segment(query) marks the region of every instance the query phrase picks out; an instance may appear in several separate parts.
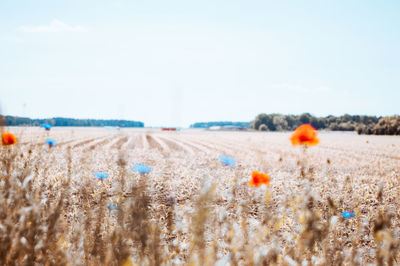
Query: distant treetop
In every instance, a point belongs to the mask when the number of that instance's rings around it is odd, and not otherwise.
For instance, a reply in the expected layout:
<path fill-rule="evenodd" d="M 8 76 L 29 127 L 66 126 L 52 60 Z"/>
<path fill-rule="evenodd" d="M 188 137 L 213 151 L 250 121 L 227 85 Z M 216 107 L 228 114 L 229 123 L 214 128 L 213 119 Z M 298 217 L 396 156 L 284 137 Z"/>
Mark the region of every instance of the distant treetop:
<path fill-rule="evenodd" d="M 57 117 L 46 119 L 33 119 L 25 117 L 9 116 L 3 116 L 4 124 L 7 126 L 40 126 L 43 124 L 47 124 L 53 126 L 62 126 L 67 127 L 65 126 L 84 127 L 102 127 L 106 126 L 113 127 L 144 127 L 144 123 L 139 121 L 121 120 L 111 120 L 89 119 L 79 119 L 69 118 Z"/>
<path fill-rule="evenodd" d="M 375 116 L 353 115 L 346 114 L 341 116 L 336 117 L 331 115 L 324 117 L 316 117 L 308 113 L 304 113 L 300 115 L 265 114 L 264 113 L 259 115 L 250 123 L 253 129 L 265 131 L 291 131 L 303 124 L 310 124 L 317 129 L 323 129 L 335 131 L 354 131 L 361 126 L 373 126 L 378 122 L 379 118 Z"/>
<path fill-rule="evenodd" d="M 241 122 L 223 121 L 214 121 L 212 122 L 197 122 L 191 125 L 190 124 L 190 128 L 209 128 L 215 126 L 231 126 L 243 128 L 250 128 L 250 122 Z"/>

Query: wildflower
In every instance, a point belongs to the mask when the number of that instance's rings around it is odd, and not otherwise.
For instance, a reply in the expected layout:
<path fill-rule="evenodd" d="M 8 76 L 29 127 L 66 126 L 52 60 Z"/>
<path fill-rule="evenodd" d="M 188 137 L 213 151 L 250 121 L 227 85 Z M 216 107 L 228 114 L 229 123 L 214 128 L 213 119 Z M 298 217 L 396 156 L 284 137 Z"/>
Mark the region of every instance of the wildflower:
<path fill-rule="evenodd" d="M 136 164 L 133 166 L 133 170 L 139 173 L 140 174 L 146 174 L 150 172 L 151 170 L 152 169 L 148 166 L 144 164 Z"/>
<path fill-rule="evenodd" d="M 122 266 L 133 266 L 134 265 L 131 260 L 129 256 L 123 263 Z"/>
<path fill-rule="evenodd" d="M 224 155 L 220 155 L 219 158 L 219 160 L 223 165 L 233 167 L 236 165 L 235 159 L 232 157 L 231 157 Z"/>
<path fill-rule="evenodd" d="M 57 142 L 55 140 L 51 139 L 48 138 L 47 140 L 46 138 L 45 142 L 50 146 L 48 147 L 52 147 L 56 146 Z"/>
<path fill-rule="evenodd" d="M 110 210 L 115 210 L 116 208 L 116 206 L 112 204 L 110 206 L 109 204 L 107 208 Z"/>
<path fill-rule="evenodd" d="M 12 145 L 17 143 L 18 141 L 15 136 L 11 133 L 2 133 L 1 144 L 4 145 Z"/>
<path fill-rule="evenodd" d="M 104 172 L 95 172 L 94 175 L 95 177 L 102 180 L 108 178 L 108 173 Z"/>
<path fill-rule="evenodd" d="M 353 212 L 344 211 L 343 213 L 342 211 L 342 217 L 346 218 L 350 218 L 355 217 L 355 213 Z"/>
<path fill-rule="evenodd" d="M 249 186 L 253 186 L 258 187 L 264 184 L 269 186 L 270 182 L 270 178 L 267 174 L 256 171 L 253 171 L 251 177 L 251 179 L 248 184 Z"/>
<path fill-rule="evenodd" d="M 292 143 L 293 146 L 302 145 L 311 146 L 319 144 L 319 140 L 317 136 L 317 130 L 309 124 L 303 124 L 294 131 L 290 139 Z"/>
<path fill-rule="evenodd" d="M 48 131 L 53 127 L 51 126 L 53 125 L 44 123 L 43 125 L 42 123 L 42 127 L 46 130 Z"/>

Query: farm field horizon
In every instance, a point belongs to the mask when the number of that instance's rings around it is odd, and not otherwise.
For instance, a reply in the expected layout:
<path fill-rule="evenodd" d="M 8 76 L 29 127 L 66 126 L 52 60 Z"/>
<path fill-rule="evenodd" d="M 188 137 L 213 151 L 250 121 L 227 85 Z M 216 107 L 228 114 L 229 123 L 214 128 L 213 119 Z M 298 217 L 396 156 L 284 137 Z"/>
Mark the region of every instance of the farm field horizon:
<path fill-rule="evenodd" d="M 50 132 L 39 128 L 10 127 L 6 129 L 14 133 L 19 141 L 16 145 L 2 149 L 3 167 L 11 159 L 10 176 L 26 176 L 19 182 L 30 185 L 28 205 L 37 203 L 37 219 L 43 219 L 43 213 L 58 210 L 59 217 L 53 227 L 54 238 L 53 249 L 63 255 L 53 257 L 55 261 L 81 265 L 95 262 L 103 264 L 119 261 L 125 265 L 156 265 L 160 264 L 175 265 L 194 263 L 199 265 L 270 264 L 296 265 L 303 262 L 316 265 L 349 263 L 358 264 L 375 263 L 380 259 L 389 261 L 399 259 L 395 252 L 400 234 L 399 170 L 400 158 L 400 136 L 368 136 L 345 132 L 318 132 L 319 145 L 308 147 L 293 147 L 290 141 L 291 132 L 243 132 L 188 130 L 169 132 L 148 129 L 52 128 Z M 253 170 L 265 173 L 270 177 L 270 186 L 252 187 L 248 185 Z M 223 165 L 219 159 L 222 154 L 234 158 L 235 165 Z M 150 171 L 143 174 L 135 172 L 133 166 L 138 164 L 149 166 Z M 52 147 L 44 142 L 50 138 L 58 143 Z M 345 218 L 343 212 L 353 213 L 355 217 Z M 27 238 L 15 231 L 15 239 Z M 96 178 L 96 173 L 104 173 L 107 178 Z M 7 186 L 3 175 L 1 187 Z M 13 219 L 13 214 L 2 222 Z M 382 228 L 376 229 L 380 222 Z"/>
<path fill-rule="evenodd" d="M 400 32 L 395 25 L 400 25 L 400 1 L 188 1 L 103 1 L 0 1 L 0 47 L 3 52 L 0 79 L 0 266 L 87 266 L 258 266 L 273 265 L 296 266 L 389 266 L 400 265 L 400 118 L 398 104 L 400 96 Z"/>

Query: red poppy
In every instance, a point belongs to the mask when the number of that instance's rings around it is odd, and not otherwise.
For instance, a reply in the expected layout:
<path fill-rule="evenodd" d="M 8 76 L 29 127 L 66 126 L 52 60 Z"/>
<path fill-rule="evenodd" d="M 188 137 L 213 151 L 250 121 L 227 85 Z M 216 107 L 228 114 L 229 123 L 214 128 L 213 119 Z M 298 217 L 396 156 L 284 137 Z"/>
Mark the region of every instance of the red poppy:
<path fill-rule="evenodd" d="M 251 177 L 251 179 L 248 184 L 249 186 L 253 186 L 258 187 L 264 184 L 269 186 L 270 182 L 270 178 L 267 174 L 256 171 L 253 171 Z"/>
<path fill-rule="evenodd" d="M 300 126 L 299 126 L 293 133 L 290 139 L 292 143 L 293 146 L 302 145 L 312 146 L 315 145 L 319 144 L 319 140 L 317 136 L 317 130 L 309 124 L 304 124 Z"/>
<path fill-rule="evenodd" d="M 2 133 L 1 144 L 4 145 L 12 145 L 18 142 L 15 136 L 11 133 Z"/>

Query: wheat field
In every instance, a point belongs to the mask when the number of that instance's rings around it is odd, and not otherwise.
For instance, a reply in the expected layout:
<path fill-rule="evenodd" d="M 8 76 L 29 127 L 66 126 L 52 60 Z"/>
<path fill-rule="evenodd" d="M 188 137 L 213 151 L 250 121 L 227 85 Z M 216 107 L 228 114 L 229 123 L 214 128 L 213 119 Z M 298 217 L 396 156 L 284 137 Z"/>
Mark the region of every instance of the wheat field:
<path fill-rule="evenodd" d="M 320 144 L 306 149 L 292 146 L 289 139 L 291 133 L 259 132 L 227 132 L 196 130 L 184 130 L 173 132 L 143 129 L 69 128 L 52 128 L 50 132 L 39 128 L 18 128 L 4 129 L 15 134 L 19 142 L 12 146 L 1 146 L 0 205 L 0 264 L 5 265 L 367 265 L 399 265 L 400 240 L 400 138 L 392 136 L 360 136 L 353 133 L 319 132 Z M 270 186 L 248 187 L 251 172 L 256 170 L 267 174 L 271 177 Z M 237 163 L 234 167 L 223 165 L 218 159 L 221 154 L 233 157 Z M 134 164 L 146 164 L 152 169 L 149 174 L 139 174 L 132 169 Z M 50 137 L 58 144 L 52 148 L 44 142 Z M 107 173 L 107 178 L 101 180 L 94 175 L 99 172 Z M 346 218 L 341 215 L 345 211 L 354 212 L 354 217 Z"/>

